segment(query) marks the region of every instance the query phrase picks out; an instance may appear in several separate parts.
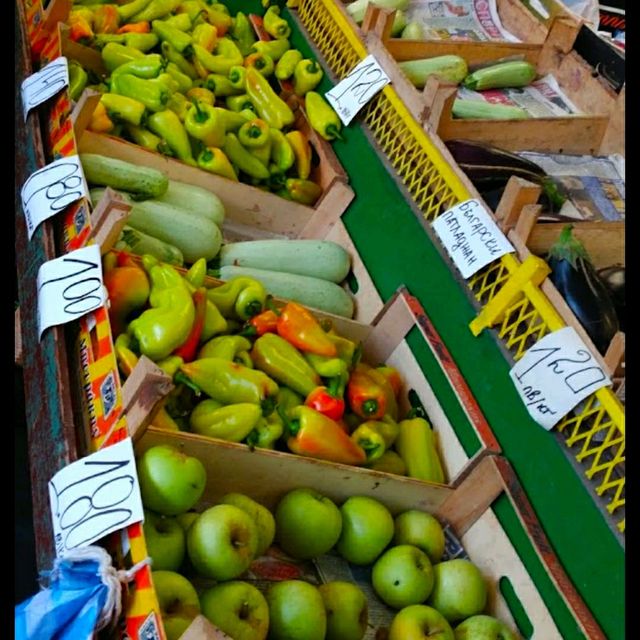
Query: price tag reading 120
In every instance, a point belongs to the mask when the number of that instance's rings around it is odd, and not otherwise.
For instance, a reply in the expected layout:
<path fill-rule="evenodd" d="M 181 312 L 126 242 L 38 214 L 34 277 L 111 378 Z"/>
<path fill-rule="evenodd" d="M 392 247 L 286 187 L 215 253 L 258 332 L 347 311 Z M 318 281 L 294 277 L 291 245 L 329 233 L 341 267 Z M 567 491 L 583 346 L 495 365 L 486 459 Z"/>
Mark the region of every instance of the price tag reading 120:
<path fill-rule="evenodd" d="M 324 96 L 339 116 L 345 126 L 349 124 L 358 112 L 374 95 L 391 81 L 373 55 L 368 55 L 341 81 Z"/>
<path fill-rule="evenodd" d="M 78 154 L 59 159 L 33 173 L 24 184 L 21 190 L 21 199 L 26 222 L 29 240 L 35 230 L 42 221 L 65 209 L 68 205 L 82 197 L 87 197 L 88 191 Z"/>
<path fill-rule="evenodd" d="M 89 312 L 99 308 L 105 304 L 106 294 L 103 284 L 100 250 L 99 245 L 90 245 L 69 253 L 62 257 L 51 260 L 41 265 L 37 276 L 38 298 L 38 324 L 40 337 L 46 328 L 75 320 Z"/>
<path fill-rule="evenodd" d="M 62 56 L 57 58 L 37 72 L 33 74 L 24 80 L 21 86 L 21 92 L 25 122 L 29 112 L 33 108 L 48 100 L 65 87 L 69 85 L 69 76 L 67 59 Z"/>
<path fill-rule="evenodd" d="M 131 437 L 72 463 L 56 473 L 49 483 L 49 492 L 56 551 L 58 556 L 69 550 L 89 545 L 109 534 L 132 524 L 143 520 L 143 510 Z"/>
<path fill-rule="evenodd" d="M 551 429 L 581 401 L 601 387 L 611 384 L 610 380 L 586 346 L 572 327 L 565 327 L 546 336 L 529 349 L 510 371 L 510 375 L 528 411 L 534 420 L 547 430 Z"/>

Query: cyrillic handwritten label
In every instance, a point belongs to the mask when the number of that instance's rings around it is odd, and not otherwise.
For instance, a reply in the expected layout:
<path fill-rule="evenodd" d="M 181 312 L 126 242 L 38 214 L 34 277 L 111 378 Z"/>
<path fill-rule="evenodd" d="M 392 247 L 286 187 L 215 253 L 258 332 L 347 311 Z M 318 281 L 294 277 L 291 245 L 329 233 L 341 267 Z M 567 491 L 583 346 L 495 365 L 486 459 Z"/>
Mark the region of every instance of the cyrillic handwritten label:
<path fill-rule="evenodd" d="M 88 196 L 88 189 L 78 154 L 59 159 L 33 173 L 24 184 L 21 191 L 22 206 L 24 211 L 29 239 L 30 239 L 38 225 L 43 221 L 63 210 L 69 205 L 80 198 Z"/>
<path fill-rule="evenodd" d="M 31 75 L 22 82 L 21 91 L 24 117 L 26 122 L 29 111 L 46 101 L 65 87 L 69 85 L 69 76 L 67 60 L 65 56 L 60 56 L 48 64 L 39 71 Z"/>
<path fill-rule="evenodd" d="M 611 384 L 610 380 L 586 346 L 572 327 L 565 327 L 546 336 L 529 349 L 510 371 L 510 375 L 526 407 L 533 419 L 547 430 L 551 429 L 565 416 L 585 398 L 601 387 Z"/>
<path fill-rule="evenodd" d="M 483 267 L 504 255 L 514 251 L 513 247 L 478 200 L 472 199 L 459 203 L 439 216 L 431 225 L 464 278 L 469 278 Z"/>
<path fill-rule="evenodd" d="M 49 492 L 56 551 L 58 556 L 69 550 L 89 545 L 109 534 L 132 524 L 143 520 L 143 510 L 131 437 L 70 464 L 56 474 L 49 482 Z"/>
<path fill-rule="evenodd" d="M 62 257 L 51 260 L 41 265 L 37 276 L 38 296 L 38 320 L 40 337 L 46 328 L 74 320 L 104 305 L 107 297 L 103 282 L 99 245 L 91 245 L 71 252 Z"/>
<path fill-rule="evenodd" d="M 378 92 L 386 85 L 390 83 L 390 79 L 381 67 L 374 56 L 370 54 L 359 63 L 348 75 L 329 91 L 324 96 L 337 113 L 345 126 L 349 124 L 362 107 Z"/>

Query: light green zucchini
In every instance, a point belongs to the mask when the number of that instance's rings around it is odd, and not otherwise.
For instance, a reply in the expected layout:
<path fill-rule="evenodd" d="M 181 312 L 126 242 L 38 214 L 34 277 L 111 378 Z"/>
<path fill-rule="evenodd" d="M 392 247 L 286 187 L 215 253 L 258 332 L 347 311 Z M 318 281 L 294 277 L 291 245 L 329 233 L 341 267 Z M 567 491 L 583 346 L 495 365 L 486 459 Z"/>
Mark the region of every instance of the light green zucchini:
<path fill-rule="evenodd" d="M 417 20 L 413 20 L 408 23 L 404 28 L 402 32 L 400 37 L 403 39 L 416 40 L 425 40 L 425 30 L 423 24 Z"/>
<path fill-rule="evenodd" d="M 237 242 L 223 245 L 218 256 L 219 266 L 241 266 L 309 276 L 339 283 L 343 281 L 350 269 L 350 256 L 344 248 L 335 242 L 319 240 L 303 239 L 284 240 L 274 239 Z"/>
<path fill-rule="evenodd" d="M 455 99 L 452 108 L 452 113 L 454 117 L 464 119 L 479 119 L 500 120 L 527 119 L 531 117 L 528 112 L 518 106 L 489 103 L 482 100 L 460 99 Z"/>
<path fill-rule="evenodd" d="M 525 60 L 503 62 L 479 69 L 470 74 L 464 79 L 463 84 L 466 88 L 477 91 L 490 89 L 503 88 L 515 88 L 527 86 L 535 79 L 537 74 L 535 66 Z"/>
<path fill-rule="evenodd" d="M 203 257 L 208 261 L 215 257 L 219 252 L 222 241 L 222 235 L 218 226 L 210 220 L 195 214 L 186 209 L 154 200 L 147 200 L 137 203 L 124 193 L 120 193 L 131 206 L 131 210 L 128 219 L 128 225 L 139 231 L 177 247 L 182 253 L 186 263 L 191 264 Z M 97 203 L 105 190 L 91 189 L 90 194 L 93 203 Z"/>
<path fill-rule="evenodd" d="M 81 153 L 80 159 L 85 177 L 89 185 L 104 186 L 134 194 L 140 197 L 148 198 L 159 197 L 167 191 L 169 183 L 167 176 L 158 170 L 98 154 L 88 153 Z"/>
<path fill-rule="evenodd" d="M 184 265 L 184 259 L 182 253 L 177 247 L 129 226 L 125 226 L 114 248 L 138 255 L 143 255 L 148 254 L 152 255 L 162 262 L 179 266 Z"/>
<path fill-rule="evenodd" d="M 225 266 L 215 271 L 211 274 L 224 280 L 228 280 L 233 277 L 242 275 L 254 278 L 263 284 L 267 292 L 277 297 L 298 302 L 306 306 L 344 317 L 351 318 L 354 312 L 354 301 L 347 291 L 335 283 L 320 279 L 302 275 L 234 266 Z"/>
<path fill-rule="evenodd" d="M 169 180 L 168 190 L 162 195 L 155 200 L 176 206 L 190 211 L 197 215 L 207 218 L 219 226 L 222 226 L 225 216 L 225 209 L 223 203 L 217 195 L 208 190 L 198 186 L 172 180 Z"/>
<path fill-rule="evenodd" d="M 418 88 L 423 88 L 429 76 L 434 75 L 443 81 L 458 84 L 468 75 L 468 67 L 466 62 L 462 57 L 455 55 L 443 55 L 434 57 L 398 62 L 398 66 L 411 82 Z"/>

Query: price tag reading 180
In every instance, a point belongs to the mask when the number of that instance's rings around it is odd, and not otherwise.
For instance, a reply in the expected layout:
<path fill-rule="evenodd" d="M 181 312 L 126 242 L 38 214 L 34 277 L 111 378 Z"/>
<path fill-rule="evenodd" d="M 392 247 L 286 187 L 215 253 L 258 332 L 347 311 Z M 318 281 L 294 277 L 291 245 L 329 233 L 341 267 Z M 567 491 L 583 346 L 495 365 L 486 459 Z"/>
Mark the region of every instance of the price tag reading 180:
<path fill-rule="evenodd" d="M 87 197 L 88 191 L 80 160 L 78 154 L 59 159 L 33 173 L 24 184 L 21 190 L 22 205 L 25 216 L 29 240 L 35 230 L 42 221 L 65 209 L 69 205 L 82 197 Z"/>
<path fill-rule="evenodd" d="M 337 113 L 345 126 L 349 124 L 358 112 L 374 95 L 391 81 L 373 55 L 368 55 L 341 81 L 324 96 Z"/>
<path fill-rule="evenodd" d="M 69 85 L 69 76 L 67 58 L 62 56 L 57 58 L 37 72 L 33 74 L 24 80 L 21 86 L 21 91 L 24 117 L 26 122 L 29 111 L 33 108 L 48 100 L 65 87 Z"/>
<path fill-rule="evenodd" d="M 72 463 L 57 473 L 49 482 L 49 492 L 56 551 L 58 556 L 69 550 L 89 545 L 107 535 L 143 519 L 143 510 L 131 438 L 128 438 Z"/>
<path fill-rule="evenodd" d="M 62 257 L 51 260 L 41 265 L 37 276 L 38 298 L 38 313 L 39 335 L 47 328 L 74 320 L 104 305 L 106 301 L 106 293 L 103 284 L 100 250 L 99 245 L 90 245 L 69 253 Z"/>
<path fill-rule="evenodd" d="M 601 387 L 611 384 L 610 380 L 586 346 L 572 327 L 565 327 L 546 336 L 529 349 L 510 371 L 510 376 L 524 403 L 533 419 L 547 430 L 551 429 L 581 401 Z"/>

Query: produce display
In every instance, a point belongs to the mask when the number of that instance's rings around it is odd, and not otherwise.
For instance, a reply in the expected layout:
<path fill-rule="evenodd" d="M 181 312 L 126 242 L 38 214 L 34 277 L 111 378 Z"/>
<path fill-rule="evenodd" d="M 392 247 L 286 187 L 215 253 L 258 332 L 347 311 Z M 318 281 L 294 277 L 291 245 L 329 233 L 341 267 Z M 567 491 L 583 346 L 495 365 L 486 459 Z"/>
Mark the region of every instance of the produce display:
<path fill-rule="evenodd" d="M 88 128 L 92 131 L 116 136 L 225 178 L 254 185 L 304 205 L 314 205 L 323 191 L 311 177 L 312 148 L 306 134 L 295 127 L 297 103 L 289 105 L 279 83 L 288 82 L 295 97 L 304 102 L 304 111 L 310 125 L 327 141 L 340 137 L 341 120 L 322 96 L 314 91 L 325 73 L 317 62 L 291 48 L 288 38 L 292 30 L 276 5 L 267 8 L 261 20 L 269 40 L 259 40 L 247 15 L 238 10 L 233 16 L 225 4 L 196 0 L 175 1 L 134 0 L 125 4 L 73 4 L 69 19 L 71 40 L 99 51 L 107 73 L 100 77 L 93 71 L 87 72 L 78 61 L 73 61 L 72 99 L 77 99 L 85 87 L 102 93 Z"/>
<path fill-rule="evenodd" d="M 129 376 L 140 356 L 145 355 L 173 378 L 176 387 L 158 409 L 151 423 L 161 428 L 189 431 L 205 437 L 246 444 L 252 447 L 278 449 L 309 457 L 372 468 L 427 481 L 445 483 L 445 478 L 435 436 L 420 406 L 403 416 L 398 407 L 404 384 L 397 370 L 387 365 L 370 365 L 361 360 L 361 345 L 337 333 L 329 320 L 320 321 L 305 307 L 290 300 L 278 309 L 260 282 L 248 276 L 233 277 L 220 286 L 205 288 L 205 263 L 203 258 L 183 274 L 149 254 L 136 261 L 127 253 L 111 252 L 105 256 L 105 283 L 110 296 L 110 317 L 115 339 L 116 356 L 123 378 Z"/>
<path fill-rule="evenodd" d="M 232 493 L 202 507 L 204 469 L 200 461 L 169 444 L 152 446 L 138 457 L 142 497 L 146 509 L 145 530 L 148 551 L 153 563 L 152 579 L 157 592 L 168 640 L 177 640 L 199 613 L 205 616 L 212 624 L 236 640 L 361 640 L 374 625 L 369 615 L 370 602 L 358 583 L 335 580 L 316 585 L 302 579 L 280 578 L 257 584 L 249 575 L 253 561 L 262 556 L 270 556 L 276 560 L 312 560 L 330 552 L 349 563 L 371 568 L 370 581 L 379 606 L 385 605 L 389 614 L 388 636 L 390 640 L 416 640 L 427 637 L 442 640 L 498 639 L 514 640 L 518 637 L 506 624 L 486 612 L 489 584 L 472 560 L 445 557 L 443 528 L 437 518 L 422 510 L 405 510 L 394 516 L 380 500 L 357 494 L 339 504 L 310 487 L 297 487 L 281 495 L 273 512 L 247 494 Z M 176 512 L 176 500 L 183 508 Z"/>

